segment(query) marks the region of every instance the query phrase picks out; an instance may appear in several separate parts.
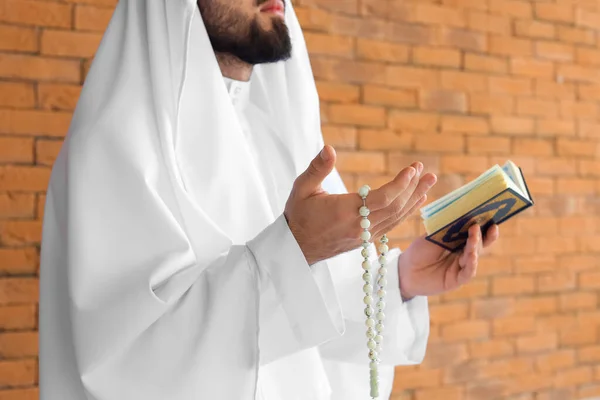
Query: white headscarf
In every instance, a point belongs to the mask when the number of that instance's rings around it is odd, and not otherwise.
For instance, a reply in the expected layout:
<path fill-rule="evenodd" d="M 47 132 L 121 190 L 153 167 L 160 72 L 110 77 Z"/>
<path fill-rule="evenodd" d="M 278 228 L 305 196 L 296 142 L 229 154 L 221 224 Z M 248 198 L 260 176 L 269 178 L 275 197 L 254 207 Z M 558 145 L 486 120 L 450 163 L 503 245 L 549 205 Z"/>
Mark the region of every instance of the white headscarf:
<path fill-rule="evenodd" d="M 201 393 L 200 399 L 252 399 L 258 366 L 257 272 L 243 269 L 215 286 L 189 289 L 202 273 L 211 274 L 210 268 L 237 244 L 245 244 L 281 213 L 281 199 L 274 201 L 267 192 L 247 147 L 195 0 L 120 0 L 106 32 L 84 86 L 67 138 L 56 162 L 49 187 L 42 247 L 41 329 L 45 331 L 40 345 L 46 366 L 52 354 L 74 354 L 85 390 L 92 399 L 192 399 L 192 393 Z M 254 67 L 250 98 L 267 113 L 290 152 L 288 169 L 298 176 L 322 147 L 318 98 L 302 33 L 293 8 L 288 1 L 286 19 L 293 43 L 293 57 L 285 62 Z M 202 310 L 202 318 L 189 318 L 189 312 L 211 290 L 216 300 L 227 295 L 227 306 Z M 56 350 L 44 339 L 50 330 L 74 345 L 72 350 Z M 57 315 L 70 308 L 66 321 L 48 321 L 46 315 Z M 289 191 L 292 182 L 280 182 L 281 194 Z M 199 330 L 197 324 L 205 324 L 212 329 Z M 150 351 L 148 357 L 131 356 Z"/>

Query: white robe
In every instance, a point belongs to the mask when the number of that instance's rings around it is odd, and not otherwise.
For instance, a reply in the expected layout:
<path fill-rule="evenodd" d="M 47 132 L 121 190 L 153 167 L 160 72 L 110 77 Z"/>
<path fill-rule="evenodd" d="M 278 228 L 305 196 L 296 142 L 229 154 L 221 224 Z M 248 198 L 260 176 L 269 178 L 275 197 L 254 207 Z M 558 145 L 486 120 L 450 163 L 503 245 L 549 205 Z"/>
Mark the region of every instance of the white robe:
<path fill-rule="evenodd" d="M 285 16 L 294 42 L 294 57 L 285 63 L 256 67 L 245 102 L 254 112 L 242 112 L 228 95 L 194 0 L 122 0 L 118 5 L 86 81 L 69 132 L 52 171 L 45 210 L 40 273 L 40 400 L 165 400 L 229 399 L 234 400 L 347 400 L 368 398 L 368 373 L 359 252 L 353 251 L 308 267 L 281 213 L 294 179 L 323 146 L 319 130 L 318 102 L 305 47 L 291 4 Z M 396 265 L 400 251 L 396 249 L 390 254 L 388 302 L 383 358 L 381 399 L 389 395 L 394 365 L 419 363 L 425 354 L 429 322 L 425 297 L 401 304 Z M 332 193 L 346 191 L 338 174 L 333 172 L 323 186 Z"/>

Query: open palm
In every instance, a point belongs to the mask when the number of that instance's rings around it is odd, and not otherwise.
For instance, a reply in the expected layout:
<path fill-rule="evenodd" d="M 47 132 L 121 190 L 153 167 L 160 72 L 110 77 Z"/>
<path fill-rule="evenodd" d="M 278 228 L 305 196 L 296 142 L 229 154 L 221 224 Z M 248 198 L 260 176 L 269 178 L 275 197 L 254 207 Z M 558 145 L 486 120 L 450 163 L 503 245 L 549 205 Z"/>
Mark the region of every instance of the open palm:
<path fill-rule="evenodd" d="M 484 239 L 482 238 L 481 229 L 478 225 L 474 225 L 469 228 L 469 235 L 465 247 L 459 252 L 452 253 L 429 241 L 424 236 L 413 241 L 400 258 L 398 267 L 399 269 L 400 287 L 402 295 L 405 299 L 417 296 L 426 296 L 435 295 L 458 288 L 468 282 L 476 275 L 479 258 L 483 249 L 488 247 L 499 238 L 499 229 L 497 225 L 493 225 L 488 229 Z"/>

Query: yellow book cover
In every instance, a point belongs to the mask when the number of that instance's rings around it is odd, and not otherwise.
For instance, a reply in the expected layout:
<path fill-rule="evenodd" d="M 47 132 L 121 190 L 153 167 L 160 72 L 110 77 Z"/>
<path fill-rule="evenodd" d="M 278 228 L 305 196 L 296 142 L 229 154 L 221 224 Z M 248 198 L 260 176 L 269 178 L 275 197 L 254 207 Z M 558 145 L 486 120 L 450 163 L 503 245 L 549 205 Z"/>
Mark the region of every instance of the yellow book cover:
<path fill-rule="evenodd" d="M 474 224 L 480 224 L 483 234 L 493 224 L 500 224 L 520 213 L 534 204 L 522 171 L 519 167 L 509 160 L 501 167 L 497 164 L 472 181 L 422 208 L 421 217 L 427 233 L 426 239 L 452 252 L 462 249 L 466 243 L 468 236 L 468 228 Z"/>

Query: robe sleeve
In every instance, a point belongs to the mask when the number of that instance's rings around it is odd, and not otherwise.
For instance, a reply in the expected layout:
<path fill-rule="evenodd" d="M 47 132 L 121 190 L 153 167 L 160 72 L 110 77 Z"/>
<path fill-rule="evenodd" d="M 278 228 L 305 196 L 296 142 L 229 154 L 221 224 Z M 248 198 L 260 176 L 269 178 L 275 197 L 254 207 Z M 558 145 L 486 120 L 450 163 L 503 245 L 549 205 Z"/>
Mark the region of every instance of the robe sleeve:
<path fill-rule="evenodd" d="M 421 363 L 424 358 L 429 334 L 429 315 L 427 298 L 419 296 L 405 302 L 401 298 L 398 271 L 398 260 L 402 255 L 399 249 L 391 248 L 387 258 L 387 289 L 384 326 L 381 361 L 386 365 L 404 365 Z M 327 261 L 333 277 L 337 295 L 342 306 L 346 329 L 342 337 L 330 341 L 320 346 L 322 356 L 329 359 L 345 362 L 364 364 L 367 360 L 367 341 L 363 297 L 362 264 L 363 259 L 359 249 L 339 255 Z M 338 173 L 334 171 L 323 184 L 324 189 L 331 193 L 345 193 L 346 189 Z M 377 271 L 378 262 L 375 246 L 371 245 L 369 249 L 374 271 Z M 377 281 L 378 275 L 373 280 Z"/>
<path fill-rule="evenodd" d="M 120 131 L 96 131 L 86 136 L 70 137 L 56 163 L 51 184 L 44 236 L 44 276 L 51 274 L 62 282 L 55 295 L 61 299 L 63 317 L 56 323 L 69 325 L 78 372 L 70 378 L 80 381 L 89 398 L 104 400 L 131 398 L 154 400 L 173 398 L 189 399 L 198 397 L 252 399 L 259 363 L 313 347 L 340 336 L 344 328 L 334 286 L 326 264 L 309 266 L 282 215 L 245 243 L 232 245 L 219 236 L 201 210 L 188 211 L 176 199 L 164 166 L 151 136 L 138 128 L 124 147 L 113 145 Z M 188 232 L 201 232 L 205 252 L 195 250 Z M 268 308 L 277 312 L 260 312 Z"/>

